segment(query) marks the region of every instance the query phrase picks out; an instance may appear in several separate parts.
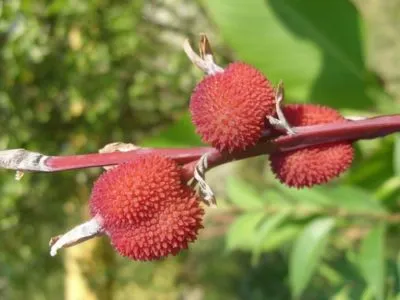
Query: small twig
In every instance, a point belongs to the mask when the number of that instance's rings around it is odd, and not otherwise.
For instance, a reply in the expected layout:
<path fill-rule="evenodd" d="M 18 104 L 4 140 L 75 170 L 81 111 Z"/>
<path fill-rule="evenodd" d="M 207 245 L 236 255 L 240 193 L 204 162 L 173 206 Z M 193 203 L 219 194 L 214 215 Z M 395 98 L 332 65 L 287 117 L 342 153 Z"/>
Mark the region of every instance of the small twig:
<path fill-rule="evenodd" d="M 26 149 L 12 149 L 10 150 L 4 150 L 0 151 L 0 168 L 10 169 L 20 171 L 20 170 L 29 171 L 33 171 L 48 172 L 52 170 L 46 164 L 47 159 L 49 159 L 49 156 L 44 155 L 40 153 L 24 150 Z"/>

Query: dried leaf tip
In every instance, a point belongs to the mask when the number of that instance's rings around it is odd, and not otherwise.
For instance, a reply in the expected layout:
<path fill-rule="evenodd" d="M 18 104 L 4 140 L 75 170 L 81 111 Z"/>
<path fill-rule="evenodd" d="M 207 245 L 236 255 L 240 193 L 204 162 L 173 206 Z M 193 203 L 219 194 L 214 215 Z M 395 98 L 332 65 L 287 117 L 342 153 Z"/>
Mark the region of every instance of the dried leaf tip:
<path fill-rule="evenodd" d="M 99 235 L 103 234 L 102 222 L 100 217 L 97 216 L 86 222 L 75 227 L 69 231 L 64 234 L 54 237 L 52 237 L 49 243 L 50 249 L 50 255 L 55 256 L 60 249 L 72 246 L 83 242 Z"/>
<path fill-rule="evenodd" d="M 210 44 L 206 35 L 204 33 L 200 35 L 199 47 L 199 51 L 200 55 L 195 52 L 190 44 L 188 39 L 185 40 L 183 44 L 183 49 L 188 57 L 192 62 L 196 66 L 206 74 L 209 75 L 213 75 L 220 72 L 223 72 L 223 68 L 217 65 L 214 60 Z"/>

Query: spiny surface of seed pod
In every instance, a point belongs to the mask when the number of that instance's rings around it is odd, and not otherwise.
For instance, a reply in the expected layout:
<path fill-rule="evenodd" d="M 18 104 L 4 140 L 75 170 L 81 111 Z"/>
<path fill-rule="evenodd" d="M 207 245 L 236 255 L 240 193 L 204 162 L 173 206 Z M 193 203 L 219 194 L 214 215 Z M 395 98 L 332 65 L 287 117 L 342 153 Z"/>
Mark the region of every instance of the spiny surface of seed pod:
<path fill-rule="evenodd" d="M 199 201 L 194 197 L 192 193 L 183 193 L 180 197 L 180 202 L 167 206 L 164 211 L 160 212 L 156 217 L 141 222 L 134 227 L 130 227 L 129 230 L 115 230 L 110 234 L 111 241 L 114 247 L 121 255 L 129 257 L 136 260 L 152 260 L 161 258 L 170 254 L 174 255 L 178 254 L 181 250 L 188 248 L 188 244 L 196 240 L 198 231 L 202 227 L 201 223 L 203 212 L 199 207 Z"/>
<path fill-rule="evenodd" d="M 202 219 L 204 212 L 193 190 L 182 180 L 180 167 L 171 159 L 157 155 L 143 155 L 131 162 L 122 164 L 102 174 L 94 185 L 89 204 L 92 216 L 101 216 L 103 229 L 108 234 L 115 249 L 122 255 L 137 260 L 150 260 L 159 259 L 170 254 L 176 255 L 180 250 L 188 248 L 188 243 L 195 240 L 199 231 L 202 227 Z"/>
<path fill-rule="evenodd" d="M 353 145 L 349 142 L 339 142 L 313 146 L 302 149 L 279 153 L 272 153 L 269 158 L 272 171 L 281 182 L 291 187 L 301 188 L 326 183 L 336 177 L 349 168 L 352 162 L 354 154 Z M 306 104 L 308 105 L 288 105 L 283 108 L 283 112 L 287 120 L 291 126 L 303 126 L 337 122 L 347 122 L 336 110 L 331 108 L 317 105 Z"/>
<path fill-rule="evenodd" d="M 195 125 L 197 133 L 201 136 L 203 141 L 222 151 L 226 150 L 230 152 L 237 150 L 243 150 L 248 147 L 254 145 L 259 139 L 265 126 L 266 116 L 274 114 L 275 108 L 275 95 L 274 90 L 270 83 L 261 72 L 249 65 L 241 62 L 236 62 L 231 64 L 222 72 L 207 76 L 197 85 L 191 97 L 190 106 L 192 120 Z"/>

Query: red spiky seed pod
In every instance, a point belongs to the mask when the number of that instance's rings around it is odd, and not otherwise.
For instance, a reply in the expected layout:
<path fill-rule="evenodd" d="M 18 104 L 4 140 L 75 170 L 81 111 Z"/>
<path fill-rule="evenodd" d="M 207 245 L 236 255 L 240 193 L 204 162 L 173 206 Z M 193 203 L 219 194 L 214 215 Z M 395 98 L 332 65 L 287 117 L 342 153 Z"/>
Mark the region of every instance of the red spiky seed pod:
<path fill-rule="evenodd" d="M 163 211 L 157 214 L 158 218 L 153 218 L 150 220 L 143 221 L 136 227 L 132 227 L 127 230 L 115 230 L 110 234 L 111 241 L 115 249 L 122 255 L 137 260 L 150 260 L 159 259 L 170 254 L 174 255 L 178 254 L 181 250 L 188 248 L 188 244 L 196 240 L 198 231 L 202 227 L 201 223 L 203 212 L 199 207 L 199 202 L 191 192 L 182 194 L 179 199 L 182 200 L 169 206 Z"/>
<path fill-rule="evenodd" d="M 353 145 L 349 142 L 341 142 L 339 143 L 332 143 L 321 145 L 313 146 L 302 149 L 279 153 L 272 153 L 269 157 L 271 168 L 279 180 L 283 183 L 291 187 L 302 188 L 325 183 L 338 176 L 350 167 L 354 154 Z M 331 108 L 317 105 L 306 104 L 308 105 L 288 105 L 283 107 L 283 112 L 287 120 L 291 126 L 303 126 L 346 121 L 337 111 Z"/>
<path fill-rule="evenodd" d="M 243 150 L 248 147 L 254 145 L 259 139 L 265 126 L 265 122 L 266 116 L 274 114 L 275 108 L 275 94 L 272 86 L 262 73 L 255 68 L 245 63 L 239 62 L 235 62 L 230 64 L 224 71 L 206 77 L 197 85 L 192 94 L 190 104 L 190 108 L 192 120 L 195 125 L 197 133 L 201 136 L 203 141 L 222 151 L 226 150 L 230 152 L 237 150 Z"/>
<path fill-rule="evenodd" d="M 198 231 L 202 226 L 202 219 L 204 212 L 193 190 L 189 188 L 181 177 L 181 168 L 171 159 L 157 155 L 143 155 L 131 162 L 122 164 L 102 174 L 95 183 L 89 203 L 91 215 L 101 217 L 103 229 L 108 234 L 115 249 L 122 255 L 137 260 L 150 260 L 159 259 L 170 254 L 176 255 L 181 249 L 186 249 L 189 243 L 196 239 Z"/>

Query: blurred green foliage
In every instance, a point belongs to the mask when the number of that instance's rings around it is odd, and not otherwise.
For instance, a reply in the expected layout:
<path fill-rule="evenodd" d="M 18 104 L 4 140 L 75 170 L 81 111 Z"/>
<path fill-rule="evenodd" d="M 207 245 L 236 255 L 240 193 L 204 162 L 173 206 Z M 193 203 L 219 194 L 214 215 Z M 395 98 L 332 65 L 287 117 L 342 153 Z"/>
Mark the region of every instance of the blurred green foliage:
<path fill-rule="evenodd" d="M 222 65 L 233 59 L 240 59 L 258 66 L 275 84 L 281 79 L 285 82 L 288 102 L 311 102 L 331 105 L 348 114 L 369 115 L 400 112 L 399 68 L 388 68 L 399 63 L 399 35 L 391 35 L 391 44 L 382 32 L 397 32 L 400 0 L 375 1 L 257 0 L 150 1 L 72 0 L 0 0 L 0 149 L 25 148 L 51 154 L 65 154 L 95 152 L 105 144 L 114 141 L 132 142 L 148 146 L 187 146 L 200 144 L 188 117 L 187 105 L 191 90 L 201 77 L 182 52 L 180 45 L 184 37 L 195 37 L 200 31 L 209 33 L 218 60 Z M 349 172 L 331 184 L 309 190 L 294 190 L 283 187 L 272 176 L 264 158 L 257 158 L 230 168 L 212 171 L 209 178 L 226 178 L 210 182 L 219 192 L 220 209 L 208 211 L 205 228 L 198 242 L 178 257 L 150 263 L 134 263 L 118 257 L 103 276 L 113 277 L 113 294 L 115 299 L 281 299 L 400 299 L 399 221 L 400 161 L 400 139 L 394 136 L 383 139 L 357 143 L 357 158 Z M 27 174 L 21 182 L 16 182 L 10 172 L 2 171 L 0 175 L 0 299 L 58 299 L 62 293 L 64 272 L 61 257 L 48 257 L 48 238 L 79 222 L 93 181 L 101 170 L 81 170 L 56 174 Z"/>

